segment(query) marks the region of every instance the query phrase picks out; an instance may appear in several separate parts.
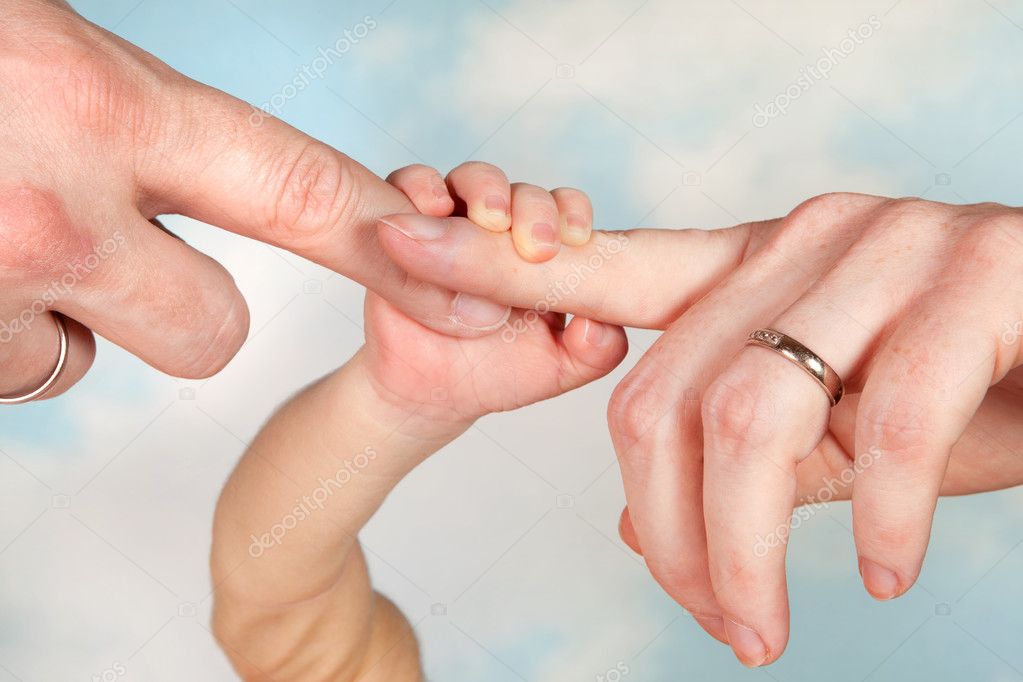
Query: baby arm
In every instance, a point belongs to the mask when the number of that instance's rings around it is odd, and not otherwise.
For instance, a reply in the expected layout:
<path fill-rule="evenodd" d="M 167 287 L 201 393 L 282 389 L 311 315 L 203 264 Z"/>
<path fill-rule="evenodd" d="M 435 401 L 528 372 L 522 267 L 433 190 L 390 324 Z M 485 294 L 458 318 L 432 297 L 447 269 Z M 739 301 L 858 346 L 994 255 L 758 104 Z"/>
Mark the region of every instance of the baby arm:
<path fill-rule="evenodd" d="M 561 318 L 535 319 L 528 324 L 520 311 L 511 320 L 522 333 L 511 343 L 496 335 L 465 341 L 432 333 L 371 294 L 367 302 L 367 345 L 340 371 L 307 389 L 283 407 L 258 436 L 227 483 L 216 512 L 212 566 L 215 585 L 214 633 L 245 680 L 347 680 L 399 682 L 421 680 L 416 641 L 406 620 L 386 599 L 373 593 L 356 536 L 393 487 L 422 460 L 464 431 L 478 417 L 490 411 L 513 409 L 576 388 L 611 371 L 626 354 L 626 341 L 622 329 L 576 317 L 566 329 Z"/>
<path fill-rule="evenodd" d="M 368 375 L 363 351 L 336 373 L 310 387 L 286 404 L 256 438 L 226 485 L 216 513 L 212 567 L 216 588 L 214 631 L 238 672 L 247 680 L 420 680 L 417 643 L 406 620 L 385 598 L 373 592 L 356 535 L 397 482 L 419 462 L 463 431 L 469 423 L 430 423 L 382 398 Z"/>
<path fill-rule="evenodd" d="M 458 436 L 483 414 L 513 409 L 558 395 L 604 376 L 624 358 L 627 345 L 623 329 L 578 317 L 566 326 L 564 316 L 512 310 L 505 331 L 473 339 L 458 339 L 431 332 L 372 293 L 367 296 L 365 315 L 366 345 L 339 371 L 304 390 L 274 416 L 250 446 L 225 487 L 216 512 L 211 565 L 215 587 L 213 630 L 237 671 L 247 680 L 398 682 L 422 680 L 416 639 L 407 620 L 387 599 L 373 591 L 357 535 L 394 486 L 421 461 Z M 415 202 L 415 178 L 407 173 L 396 181 Z M 436 214 L 451 211 L 441 205 Z M 550 218 L 565 223 L 563 215 Z"/>

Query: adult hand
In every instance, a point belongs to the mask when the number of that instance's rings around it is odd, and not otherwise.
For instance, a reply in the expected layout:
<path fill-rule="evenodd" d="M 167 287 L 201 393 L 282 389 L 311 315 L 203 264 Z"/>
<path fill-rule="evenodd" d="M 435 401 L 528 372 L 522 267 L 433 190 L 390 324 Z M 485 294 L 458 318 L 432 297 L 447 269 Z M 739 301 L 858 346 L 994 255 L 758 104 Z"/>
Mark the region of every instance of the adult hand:
<path fill-rule="evenodd" d="M 953 206 L 924 201 L 837 194 L 811 199 L 784 218 L 711 232 L 630 232 L 619 255 L 600 256 L 601 246 L 621 237 L 598 233 L 589 246 L 567 249 L 543 266 L 518 265 L 504 240 L 449 220 L 431 241 L 418 241 L 381 227 L 381 239 L 387 251 L 414 275 L 520 307 L 549 303 L 553 309 L 625 325 L 668 328 L 612 396 L 608 419 L 624 477 L 632 523 L 653 576 L 714 635 L 732 645 L 742 662 L 755 666 L 776 660 L 788 641 L 788 614 L 784 564 L 786 534 L 764 552 L 761 542 L 788 527 L 797 493 L 797 465 L 819 447 L 836 447 L 828 397 L 814 379 L 769 349 L 744 346 L 749 331 L 770 326 L 800 340 L 837 369 L 855 406 L 846 440 L 854 466 L 853 513 L 860 567 L 868 592 L 881 599 L 900 596 L 917 578 L 928 540 L 932 514 L 953 448 L 994 385 L 1018 407 L 1023 319 L 1023 211 L 996 205 Z M 975 489 L 990 489 L 1002 483 L 998 472 L 986 469 L 986 481 Z M 1002 444 L 1012 453 L 1019 439 Z"/>
<path fill-rule="evenodd" d="M 940 491 L 941 496 L 953 496 L 995 491 L 1023 485 L 1023 458 L 1015 445 L 1023 441 L 1023 372 L 1014 371 L 997 386 L 992 388 L 962 436 L 953 448 Z M 793 523 L 800 523 L 828 503 L 851 500 L 857 467 L 853 459 L 855 420 L 860 395 L 849 395 L 833 412 L 828 430 L 834 437 L 824 439 L 809 456 L 797 465 L 796 503 L 805 509 Z M 643 554 L 627 507 L 620 517 L 619 532 L 623 541 L 638 553 Z M 780 540 L 789 529 L 766 538 L 760 549 Z"/>
<path fill-rule="evenodd" d="M 459 336 L 475 336 L 491 330 L 507 316 L 507 308 L 412 279 L 381 252 L 375 235 L 374 219 L 389 212 L 413 210 L 408 198 L 351 159 L 230 96 L 185 78 L 143 51 L 82 19 L 66 3 L 55 0 L 6 0 L 0 22 L 0 146 L 4 151 L 0 172 L 0 396 L 19 395 L 42 383 L 53 367 L 57 337 L 52 312 L 60 312 L 71 320 L 69 368 L 46 398 L 64 391 L 86 373 L 94 354 L 93 330 L 158 368 L 176 376 L 199 378 L 216 373 L 236 352 L 247 334 L 248 310 L 230 275 L 218 264 L 151 223 L 156 215 L 176 212 L 287 249 L 363 283 L 432 329 Z M 505 202 L 482 217 L 490 229 L 508 229 L 512 194 L 507 179 L 492 168 L 469 164 L 452 175 L 452 192 L 469 207 Z M 416 174 L 417 190 L 438 215 L 447 215 L 454 206 L 442 178 L 434 172 Z"/>

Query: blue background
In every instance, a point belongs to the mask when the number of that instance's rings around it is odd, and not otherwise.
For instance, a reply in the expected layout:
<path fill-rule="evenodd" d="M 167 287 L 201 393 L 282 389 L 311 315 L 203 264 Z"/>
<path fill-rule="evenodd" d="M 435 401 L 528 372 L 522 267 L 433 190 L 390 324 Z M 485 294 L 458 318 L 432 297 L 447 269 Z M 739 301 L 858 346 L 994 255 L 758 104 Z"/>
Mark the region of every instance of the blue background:
<path fill-rule="evenodd" d="M 601 227 L 711 227 L 784 214 L 808 196 L 837 189 L 956 202 L 1020 203 L 1023 129 L 1023 4 L 1006 0 L 799 2 L 624 0 L 389 1 L 83 0 L 74 4 L 82 13 L 194 78 L 259 106 L 270 101 L 325 48 L 369 18 L 376 26 L 277 114 L 382 174 L 416 160 L 447 169 L 471 157 L 498 163 L 519 181 L 582 187 L 592 195 Z M 1020 490 L 940 502 L 926 567 L 917 586 L 903 599 L 880 605 L 864 594 L 857 574 L 848 506 L 836 503 L 801 526 L 790 545 L 793 638 L 784 659 L 765 670 L 747 671 L 665 597 L 615 535 L 622 490 L 602 415 L 618 374 L 541 407 L 489 418 L 403 483 L 367 529 L 365 541 L 377 586 L 401 604 L 421 638 L 428 675 L 434 680 L 592 680 L 621 664 L 631 680 L 1023 680 L 1023 495 Z M 288 254 L 175 217 L 169 226 L 229 267 L 253 308 L 250 340 L 228 370 L 206 382 L 174 381 L 104 342 L 94 372 L 67 397 L 0 413 L 0 680 L 86 680 L 120 664 L 136 680 L 233 680 L 207 629 L 210 595 L 206 564 L 212 509 L 220 486 L 247 442 L 281 398 L 344 361 L 361 344 L 360 288 Z M 824 53 L 874 16 L 881 26 L 763 128 L 752 124 L 756 106 L 771 102 Z M 632 364 L 656 336 L 632 333 Z"/>

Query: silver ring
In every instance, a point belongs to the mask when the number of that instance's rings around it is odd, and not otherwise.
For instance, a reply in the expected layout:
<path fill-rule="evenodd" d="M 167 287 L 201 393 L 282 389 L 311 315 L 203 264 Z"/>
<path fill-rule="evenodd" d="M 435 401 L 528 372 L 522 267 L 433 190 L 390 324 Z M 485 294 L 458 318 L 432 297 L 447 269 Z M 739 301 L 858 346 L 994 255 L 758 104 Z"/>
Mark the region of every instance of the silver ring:
<path fill-rule="evenodd" d="M 0 405 L 16 405 L 30 402 L 44 395 L 55 385 L 62 375 L 66 367 L 69 354 L 69 336 L 64 316 L 54 311 L 53 315 L 58 330 L 59 344 L 58 358 L 55 366 L 49 377 L 39 387 L 28 393 L 20 396 L 0 397 Z"/>
<path fill-rule="evenodd" d="M 800 368 L 815 380 L 825 391 L 832 406 L 837 405 L 844 393 L 844 386 L 839 374 L 819 356 L 797 340 L 773 329 L 757 329 L 748 336 L 747 344 L 760 346 L 776 352 Z"/>

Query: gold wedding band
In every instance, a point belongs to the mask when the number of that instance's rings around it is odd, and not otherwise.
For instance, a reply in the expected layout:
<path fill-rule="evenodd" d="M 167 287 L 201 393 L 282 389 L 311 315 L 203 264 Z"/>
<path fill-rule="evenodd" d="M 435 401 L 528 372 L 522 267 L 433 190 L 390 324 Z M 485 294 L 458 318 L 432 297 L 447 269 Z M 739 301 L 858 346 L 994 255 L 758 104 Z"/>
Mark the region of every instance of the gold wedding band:
<path fill-rule="evenodd" d="M 49 377 L 37 388 L 30 392 L 23 395 L 10 397 L 0 397 L 0 405 L 15 405 L 27 403 L 41 397 L 51 389 L 58 381 L 66 368 L 69 352 L 69 335 L 64 317 L 59 313 L 54 312 L 53 316 L 55 320 L 58 332 L 58 358 L 55 366 Z"/>
<path fill-rule="evenodd" d="M 826 392 L 832 406 L 837 405 L 844 393 L 844 387 L 841 377 L 822 358 L 798 341 L 782 333 L 772 329 L 759 329 L 751 332 L 747 341 L 747 345 L 757 345 L 776 352 L 803 370 L 818 382 Z"/>

